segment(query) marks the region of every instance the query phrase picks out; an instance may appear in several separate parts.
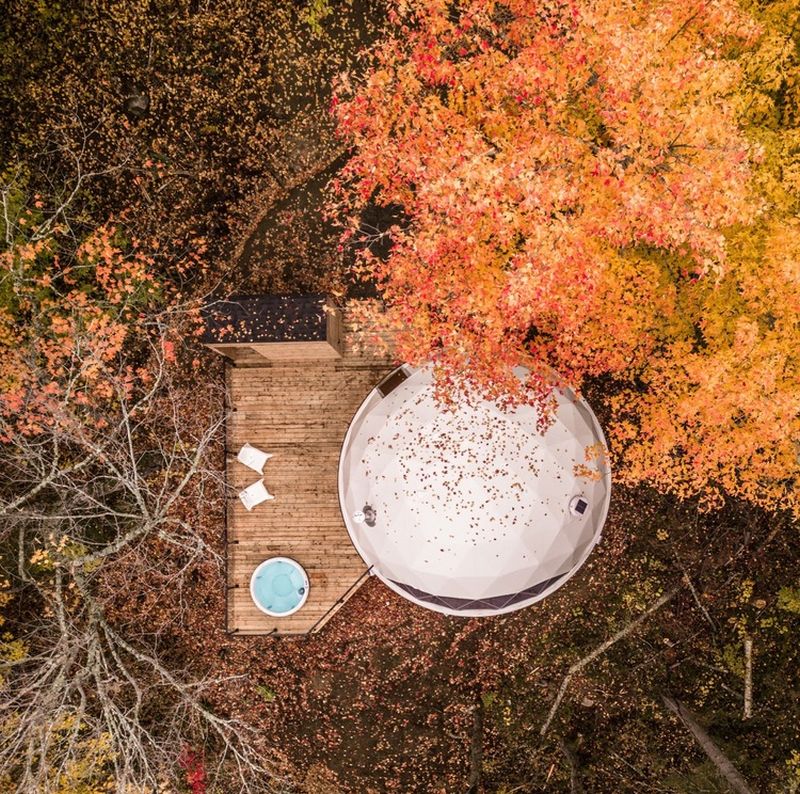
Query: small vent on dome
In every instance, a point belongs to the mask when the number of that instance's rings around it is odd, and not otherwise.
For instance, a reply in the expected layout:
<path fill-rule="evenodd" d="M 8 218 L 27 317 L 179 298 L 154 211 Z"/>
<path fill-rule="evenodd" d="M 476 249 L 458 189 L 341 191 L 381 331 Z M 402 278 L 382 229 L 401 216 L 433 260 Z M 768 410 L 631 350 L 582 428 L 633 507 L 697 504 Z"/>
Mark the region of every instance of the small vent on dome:
<path fill-rule="evenodd" d="M 588 501 L 580 496 L 576 496 L 571 499 L 569 507 L 571 513 L 576 516 L 580 517 L 584 515 L 589 506 Z"/>

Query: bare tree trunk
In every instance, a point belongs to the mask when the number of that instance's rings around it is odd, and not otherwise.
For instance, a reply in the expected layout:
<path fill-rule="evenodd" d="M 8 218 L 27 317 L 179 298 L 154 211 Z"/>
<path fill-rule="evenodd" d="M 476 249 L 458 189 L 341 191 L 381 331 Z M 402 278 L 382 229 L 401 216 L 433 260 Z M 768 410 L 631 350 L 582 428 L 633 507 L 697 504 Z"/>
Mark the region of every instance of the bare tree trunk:
<path fill-rule="evenodd" d="M 584 789 L 580 780 L 579 773 L 579 765 L 577 755 L 574 749 L 562 738 L 559 743 L 560 747 L 568 762 L 570 767 L 570 774 L 571 790 L 572 794 L 584 794 Z"/>
<path fill-rule="evenodd" d="M 744 698 L 743 719 L 748 720 L 752 715 L 752 638 L 748 637 L 744 640 L 745 656 L 745 669 L 744 692 Z"/>
<path fill-rule="evenodd" d="M 468 783 L 468 794 L 476 794 L 480 789 L 482 770 L 483 740 L 483 728 L 484 708 L 482 699 L 478 696 L 473 711 L 473 727 L 470 750 L 470 775 Z"/>
<path fill-rule="evenodd" d="M 712 762 L 720 774 L 737 794 L 753 794 L 752 790 L 730 760 L 685 707 L 678 701 L 666 695 L 662 695 L 663 702 L 672 712 L 676 714 Z"/>

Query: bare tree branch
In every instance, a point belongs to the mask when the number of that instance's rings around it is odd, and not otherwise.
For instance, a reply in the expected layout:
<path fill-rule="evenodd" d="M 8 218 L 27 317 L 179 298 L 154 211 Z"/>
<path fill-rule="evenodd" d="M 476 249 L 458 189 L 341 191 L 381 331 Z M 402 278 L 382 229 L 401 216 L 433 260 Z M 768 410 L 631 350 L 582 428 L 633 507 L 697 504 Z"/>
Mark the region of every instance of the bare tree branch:
<path fill-rule="evenodd" d="M 677 586 L 664 594 L 658 599 L 640 615 L 584 657 L 572 665 L 568 670 L 562 682 L 558 692 L 540 732 L 541 737 L 546 734 L 555 715 L 564 697 L 573 676 L 579 672 L 604 653 L 617 642 L 630 634 L 648 617 L 667 603 L 680 592 L 682 586 Z"/>
<path fill-rule="evenodd" d="M 93 747 L 109 747 L 99 763 L 110 767 L 117 790 L 157 790 L 164 780 L 182 774 L 177 760 L 182 747 L 193 746 L 212 749 L 219 786 L 227 792 L 261 792 L 276 775 L 251 728 L 213 711 L 209 694 L 230 683 L 230 678 L 197 677 L 181 665 L 176 672 L 165 655 L 157 632 L 132 639 L 109 619 L 102 583 L 113 570 L 142 572 L 180 594 L 186 576 L 200 560 L 220 563 L 220 556 L 184 515 L 186 504 L 209 492 L 222 500 L 225 486 L 212 454 L 218 449 L 225 412 L 223 390 L 210 386 L 204 396 L 194 386 L 177 386 L 165 361 L 159 320 L 147 352 L 152 380 L 132 390 L 118 382 L 105 424 L 95 428 L 68 397 L 53 405 L 53 421 L 33 435 L 16 427 L 13 418 L 0 416 L 0 432 L 7 441 L 0 446 L 0 460 L 8 485 L 0 492 L 1 538 L 15 539 L 17 551 L 15 578 L 33 609 L 19 629 L 28 656 L 1 666 L 6 679 L 0 700 L 0 723 L 5 726 L 0 751 L 0 778 L 13 780 L 19 793 L 59 791 L 59 779 Z M 159 570 L 160 559 L 150 552 L 155 541 L 174 550 L 168 571 Z M 123 377 L 126 368 L 120 362 L 109 364 L 108 378 Z M 69 372 L 63 385 L 67 393 L 75 373 Z M 207 416 L 198 415 L 198 405 L 208 406 Z"/>

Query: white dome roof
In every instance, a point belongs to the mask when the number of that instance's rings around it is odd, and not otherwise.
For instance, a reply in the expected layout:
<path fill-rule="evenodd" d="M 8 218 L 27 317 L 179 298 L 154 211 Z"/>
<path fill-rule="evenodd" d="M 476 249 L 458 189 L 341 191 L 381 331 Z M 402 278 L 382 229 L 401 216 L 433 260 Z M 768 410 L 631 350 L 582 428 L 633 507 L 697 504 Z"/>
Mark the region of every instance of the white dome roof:
<path fill-rule="evenodd" d="M 568 390 L 554 393 L 558 404 L 554 420 L 544 434 L 537 432 L 538 409 L 528 404 L 509 410 L 484 400 L 449 411 L 436 404 L 431 366 L 417 369 L 405 364 L 385 379 L 361 404 L 346 434 L 339 463 L 339 497 L 344 520 L 352 540 L 363 559 L 390 588 L 422 606 L 453 615 L 470 616 L 489 615 L 521 608 L 541 599 L 563 584 L 583 563 L 599 539 L 610 501 L 610 473 L 604 453 L 605 438 L 588 404 Z M 599 471 L 596 477 L 581 476 L 575 467 L 583 464 Z M 588 465 L 586 451 L 592 446 L 600 455 Z M 518 367 L 517 375 L 523 379 L 528 372 Z"/>

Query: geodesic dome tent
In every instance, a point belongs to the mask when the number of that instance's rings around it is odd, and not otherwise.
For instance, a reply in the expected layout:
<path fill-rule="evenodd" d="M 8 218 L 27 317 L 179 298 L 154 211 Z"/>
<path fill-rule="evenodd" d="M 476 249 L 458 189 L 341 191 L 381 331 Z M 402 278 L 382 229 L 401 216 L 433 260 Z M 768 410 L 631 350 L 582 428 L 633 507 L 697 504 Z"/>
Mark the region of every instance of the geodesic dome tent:
<path fill-rule="evenodd" d="M 339 464 L 339 497 L 344 521 L 354 545 L 373 573 L 392 589 L 421 606 L 452 615 L 483 616 L 520 609 L 552 593 L 577 571 L 598 541 L 608 510 L 611 484 L 603 433 L 588 404 L 569 390 L 554 392 L 557 407 L 552 422 L 544 434 L 538 432 L 539 409 L 530 404 L 508 409 L 481 399 L 461 403 L 449 411 L 435 401 L 432 368 L 402 365 L 369 394 L 356 413 L 345 437 Z M 522 380 L 528 372 L 519 367 L 515 372 Z"/>

